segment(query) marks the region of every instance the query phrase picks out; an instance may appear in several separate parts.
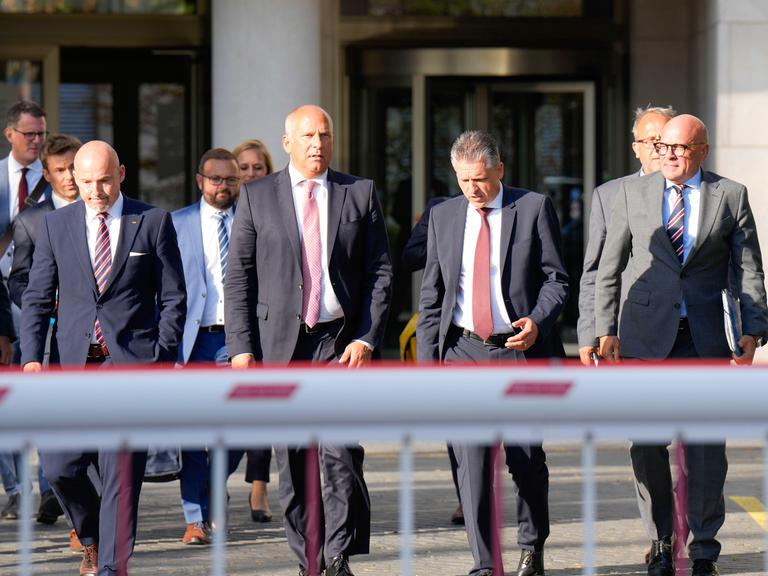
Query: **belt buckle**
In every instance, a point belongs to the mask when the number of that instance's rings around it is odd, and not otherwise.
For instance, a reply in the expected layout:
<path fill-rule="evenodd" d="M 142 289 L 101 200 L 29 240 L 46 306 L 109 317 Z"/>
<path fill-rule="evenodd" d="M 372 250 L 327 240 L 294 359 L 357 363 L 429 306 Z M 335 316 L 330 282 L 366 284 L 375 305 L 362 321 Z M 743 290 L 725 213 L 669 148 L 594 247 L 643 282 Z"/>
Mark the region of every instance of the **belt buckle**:
<path fill-rule="evenodd" d="M 302 327 L 306 335 L 307 334 L 313 334 L 317 332 L 318 328 L 317 329 L 318 324 L 316 324 L 312 327 L 310 327 L 304 322 L 302 322 Z"/>

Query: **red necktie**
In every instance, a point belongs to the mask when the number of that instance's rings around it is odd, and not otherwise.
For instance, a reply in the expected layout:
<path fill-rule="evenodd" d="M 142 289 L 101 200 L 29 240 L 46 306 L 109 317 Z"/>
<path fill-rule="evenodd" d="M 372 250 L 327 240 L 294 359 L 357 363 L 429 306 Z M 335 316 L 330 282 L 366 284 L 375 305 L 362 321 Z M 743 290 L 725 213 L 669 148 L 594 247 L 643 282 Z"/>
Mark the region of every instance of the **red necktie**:
<path fill-rule="evenodd" d="M 28 189 L 28 183 L 26 177 L 26 175 L 30 168 L 25 167 L 21 169 L 21 177 L 18 188 L 18 205 L 19 211 L 21 211 L 29 194 Z"/>
<path fill-rule="evenodd" d="M 671 209 L 667 225 L 667 233 L 674 249 L 679 258 L 681 265 L 684 261 L 684 220 L 685 212 L 684 208 L 683 191 L 686 185 L 673 185 L 676 194 L 675 203 Z"/>
<path fill-rule="evenodd" d="M 109 231 L 106 222 L 109 213 L 100 213 L 96 215 L 99 219 L 96 244 L 94 254 L 94 274 L 100 296 L 105 288 L 111 269 L 112 261 Z M 96 341 L 102 346 L 106 346 L 99 321 L 97 317 L 95 324 L 94 331 Z"/>
<path fill-rule="evenodd" d="M 320 305 L 322 270 L 322 255 L 318 204 L 312 192 L 317 182 L 307 179 L 304 183 L 306 194 L 304 204 L 302 224 L 302 258 L 303 292 L 302 315 L 307 326 L 312 327 L 317 323 L 320 315 Z"/>
<path fill-rule="evenodd" d="M 491 309 L 490 294 L 490 229 L 487 217 L 491 209 L 486 207 L 477 210 L 481 220 L 481 227 L 478 235 L 475 252 L 473 271 L 473 298 L 472 305 L 474 332 L 485 340 L 493 333 L 493 321 Z"/>

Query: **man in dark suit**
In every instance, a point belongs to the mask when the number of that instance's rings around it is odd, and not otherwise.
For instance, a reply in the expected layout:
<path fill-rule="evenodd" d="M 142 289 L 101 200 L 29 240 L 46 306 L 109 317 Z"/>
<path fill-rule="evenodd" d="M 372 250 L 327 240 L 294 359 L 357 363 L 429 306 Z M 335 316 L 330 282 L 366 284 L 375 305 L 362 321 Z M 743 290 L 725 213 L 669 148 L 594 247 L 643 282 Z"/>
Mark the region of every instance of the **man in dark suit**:
<path fill-rule="evenodd" d="M 339 363 L 354 367 L 366 365 L 381 343 L 391 299 L 392 271 L 383 216 L 373 181 L 329 170 L 333 147 L 332 118 L 321 108 L 307 105 L 293 110 L 286 118 L 283 145 L 291 160 L 287 168 L 243 186 L 232 230 L 225 293 L 226 342 L 233 368 L 244 368 L 260 362 L 310 361 L 320 363 Z M 306 542 L 314 527 L 304 525 L 307 514 L 305 482 L 317 476 L 315 470 L 307 471 L 305 448 L 276 448 L 280 480 L 280 492 L 289 544 L 299 559 L 301 574 L 319 571 L 326 560 L 326 576 L 350 576 L 348 556 L 369 552 L 370 502 L 363 474 L 363 449 L 359 446 L 320 445 L 320 460 L 325 479 L 322 501 L 325 525 L 321 523 L 317 557 L 308 557 Z"/>
<path fill-rule="evenodd" d="M 624 181 L 616 198 L 596 279 L 595 331 L 600 337 L 600 355 L 615 362 L 620 356 L 639 359 L 692 358 L 730 358 L 737 364 L 751 364 L 756 347 L 768 333 L 768 315 L 761 252 L 745 186 L 700 168 L 709 151 L 707 128 L 696 116 L 681 115 L 668 121 L 655 148 L 662 158 L 661 171 L 641 178 Z M 727 470 L 725 443 L 686 446 L 688 481 L 687 520 L 692 536 L 687 550 L 693 562 L 691 576 L 716 576 L 720 544 L 715 537 L 725 518 L 723 489 Z M 647 487 L 653 524 L 657 534 L 653 552 L 664 560 L 649 564 L 650 576 L 671 576 L 674 572 L 671 545 L 674 509 L 668 451 L 666 445 L 634 445 L 631 454 L 637 483 Z M 729 287 L 740 300 L 744 336 L 739 340 L 743 355 L 731 355 L 724 331 L 721 290 Z M 622 297 L 622 273 L 631 255 L 629 286 Z"/>
<path fill-rule="evenodd" d="M 39 230 L 28 286 L 22 300 L 21 350 L 24 372 L 40 372 L 50 318 L 57 304 L 57 328 L 56 339 L 62 365 L 76 367 L 175 361 L 185 319 L 186 299 L 182 266 L 171 217 L 167 212 L 123 196 L 119 188 L 126 172 L 113 149 L 103 141 L 92 141 L 81 147 L 75 158 L 75 178 L 83 200 L 47 214 Z M 41 458 L 51 484 L 84 547 L 80 575 L 105 576 L 125 568 L 135 540 L 138 501 L 147 452 L 135 451 L 130 463 L 131 491 L 127 495 L 121 477 L 123 458 L 114 451 L 43 453 Z M 98 468 L 103 489 L 98 494 L 86 471 L 92 463 Z M 129 527 L 125 532 L 118 530 L 118 509 L 127 499 L 131 517 L 119 521 Z"/>
<path fill-rule="evenodd" d="M 464 196 L 448 200 L 433 208 L 429 224 L 428 255 L 421 288 L 420 315 L 417 331 L 417 353 L 421 361 L 494 363 L 522 361 L 535 342 L 551 332 L 568 295 L 568 278 L 561 258 L 559 225 L 551 201 L 541 194 L 501 185 L 504 171 L 495 137 L 483 131 L 469 131 L 458 137 L 451 150 L 451 161 Z M 548 474 L 544 452 L 540 445 L 506 446 L 507 464 L 518 487 L 518 542 L 522 549 L 518 570 L 520 576 L 544 575 L 543 546 L 549 533 L 548 496 Z M 470 573 L 474 576 L 499 576 L 501 557 L 493 558 L 491 515 L 494 488 L 490 482 L 491 447 L 453 443 L 459 467 L 460 490 L 468 536 L 475 563 Z"/>

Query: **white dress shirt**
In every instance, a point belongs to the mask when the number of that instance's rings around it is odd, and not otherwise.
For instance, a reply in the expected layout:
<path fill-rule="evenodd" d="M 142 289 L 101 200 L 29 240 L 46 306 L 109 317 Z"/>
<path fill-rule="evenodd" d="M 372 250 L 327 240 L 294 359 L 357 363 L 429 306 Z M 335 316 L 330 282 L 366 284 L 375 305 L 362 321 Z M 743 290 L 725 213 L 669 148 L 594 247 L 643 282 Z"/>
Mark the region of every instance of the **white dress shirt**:
<path fill-rule="evenodd" d="M 474 259 L 478 235 L 481 228 L 481 215 L 469 204 L 466 215 L 461 266 L 456 298 L 456 305 L 453 312 L 453 324 L 475 332 L 472 312 Z M 493 334 L 506 334 L 513 331 L 509 315 L 505 307 L 501 283 L 502 269 L 500 260 L 501 256 L 501 240 L 503 185 L 500 185 L 499 194 L 485 207 L 491 209 L 487 216 L 490 232 L 490 265 L 491 307 L 494 329 Z"/>
<path fill-rule="evenodd" d="M 224 292 L 218 235 L 219 219 L 217 215 L 220 210 L 208 204 L 202 197 L 200 203 L 200 212 L 203 248 L 205 265 L 205 279 L 206 289 L 204 293 L 205 301 L 201 321 L 201 327 L 216 325 L 224 325 Z M 231 230 L 233 218 L 233 210 L 231 206 L 229 209 L 224 211 L 226 215 L 225 224 L 228 236 L 231 237 Z"/>
<path fill-rule="evenodd" d="M 683 189 L 684 217 L 683 243 L 684 251 L 683 262 L 687 259 L 695 244 L 697 239 L 699 224 L 700 205 L 701 171 L 698 171 L 695 175 L 684 183 L 686 187 Z M 665 189 L 663 199 L 662 213 L 665 230 L 669 219 L 669 217 L 676 200 L 676 192 L 673 187 L 674 183 L 665 179 Z M 687 316 L 687 309 L 685 303 L 681 295 L 681 302 L 680 313 L 681 317 Z"/>
<path fill-rule="evenodd" d="M 332 287 L 328 266 L 329 262 L 328 247 L 328 180 L 327 171 L 312 180 L 316 182 L 313 194 L 318 206 L 321 243 L 322 265 L 322 272 L 321 295 L 319 323 L 328 322 L 343 317 L 343 311 Z M 306 192 L 303 183 L 307 179 L 289 163 L 289 171 L 300 240 L 303 234 L 302 230 L 303 214 Z"/>
<path fill-rule="evenodd" d="M 8 199 L 9 203 L 6 208 L 9 214 L 9 222 L 12 222 L 18 214 L 19 210 L 18 201 L 18 189 L 21 179 L 21 172 L 24 166 L 14 159 L 13 153 L 8 155 L 8 167 L 9 189 Z M 28 188 L 28 193 L 31 195 L 42 176 L 42 164 L 39 159 L 25 167 L 30 170 L 27 172 L 26 177 Z M 13 244 L 11 241 L 0 259 L 0 270 L 5 278 L 8 276 L 12 265 L 13 253 Z"/>
<path fill-rule="evenodd" d="M 54 207 L 54 209 L 58 209 L 69 205 L 75 202 L 80 201 L 81 198 L 78 196 L 72 201 L 67 200 L 59 196 L 54 192 L 52 192 L 51 197 Z"/>

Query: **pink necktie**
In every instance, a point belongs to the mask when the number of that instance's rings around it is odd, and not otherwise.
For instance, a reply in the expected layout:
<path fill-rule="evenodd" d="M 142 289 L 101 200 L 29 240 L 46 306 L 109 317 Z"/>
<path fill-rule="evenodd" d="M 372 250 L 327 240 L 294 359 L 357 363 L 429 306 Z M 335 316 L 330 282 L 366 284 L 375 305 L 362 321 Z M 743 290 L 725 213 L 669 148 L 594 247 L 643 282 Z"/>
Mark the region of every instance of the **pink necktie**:
<path fill-rule="evenodd" d="M 482 208 L 477 210 L 481 218 L 481 226 L 477 240 L 473 269 L 473 290 L 472 303 L 474 332 L 485 340 L 493 333 L 493 323 L 490 298 L 490 230 L 487 218 L 490 209 Z"/>
<path fill-rule="evenodd" d="M 316 182 L 311 180 L 307 180 L 303 183 L 306 193 L 303 212 L 302 227 L 302 258 L 303 292 L 302 315 L 307 326 L 311 328 L 317 323 L 320 315 L 320 304 L 322 269 L 322 255 L 320 234 L 319 211 L 313 192 Z"/>
<path fill-rule="evenodd" d="M 100 213 L 96 215 L 99 219 L 96 244 L 94 254 L 94 274 L 100 296 L 102 294 L 106 285 L 111 269 L 112 261 L 109 231 L 106 222 L 109 213 Z M 99 321 L 97 317 L 95 324 L 94 331 L 96 341 L 102 346 L 106 346 Z"/>

